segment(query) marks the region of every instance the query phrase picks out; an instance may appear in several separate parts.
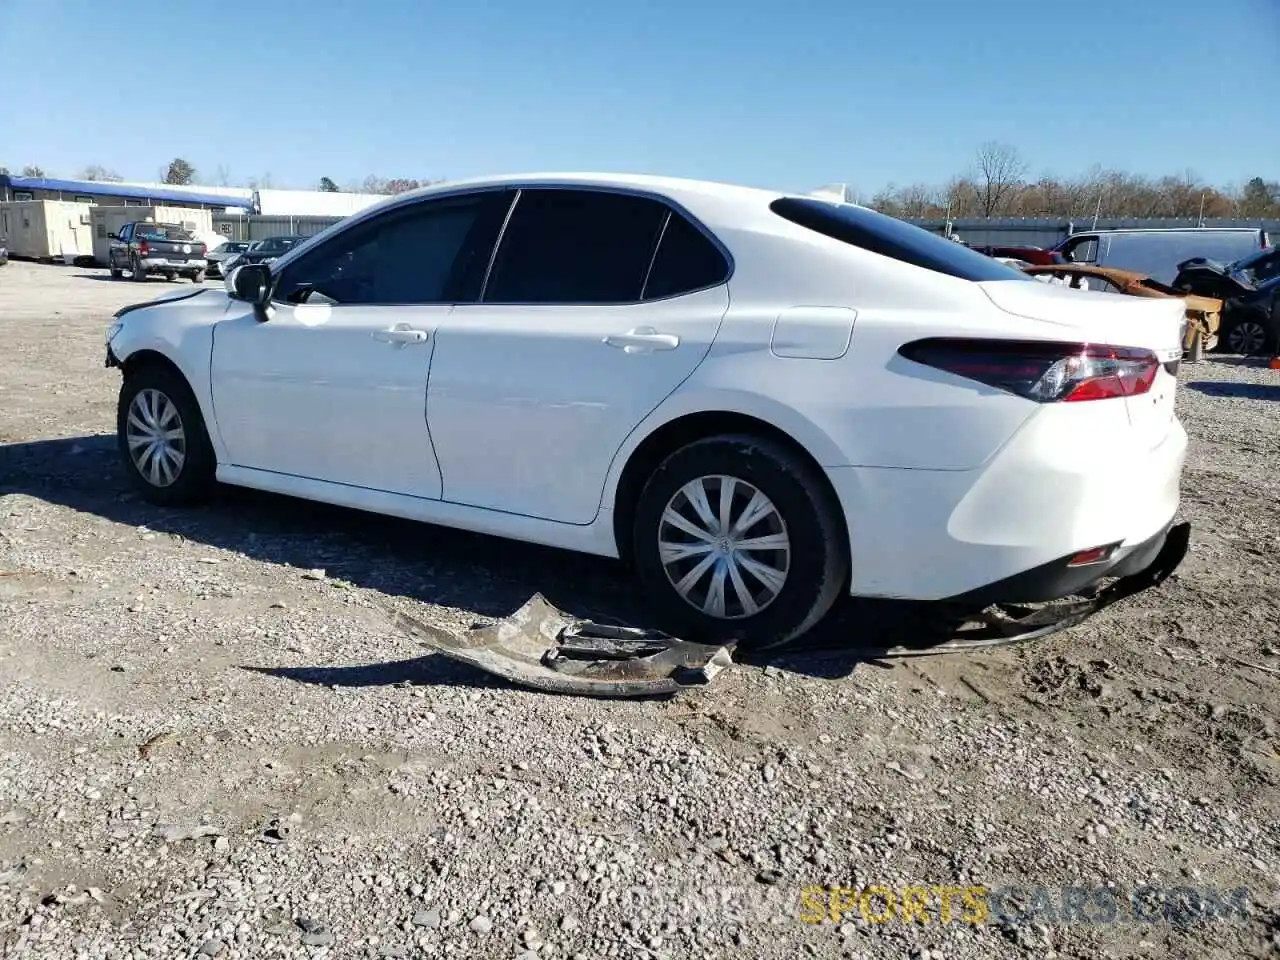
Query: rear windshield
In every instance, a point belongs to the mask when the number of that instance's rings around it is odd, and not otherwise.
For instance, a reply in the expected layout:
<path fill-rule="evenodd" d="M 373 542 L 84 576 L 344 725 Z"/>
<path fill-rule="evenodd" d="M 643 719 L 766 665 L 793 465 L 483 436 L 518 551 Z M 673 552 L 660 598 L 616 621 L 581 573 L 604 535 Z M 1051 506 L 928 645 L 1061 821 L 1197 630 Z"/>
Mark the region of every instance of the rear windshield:
<path fill-rule="evenodd" d="M 809 198 L 783 198 L 774 201 L 769 208 L 776 214 L 796 224 L 848 244 L 928 270 L 974 282 L 995 281 L 1033 281 L 1029 275 L 958 243 L 901 220 L 861 207 Z"/>
<path fill-rule="evenodd" d="M 137 236 L 144 239 L 179 241 L 189 242 L 195 239 L 191 232 L 178 225 L 168 224 L 138 224 L 135 230 Z"/>

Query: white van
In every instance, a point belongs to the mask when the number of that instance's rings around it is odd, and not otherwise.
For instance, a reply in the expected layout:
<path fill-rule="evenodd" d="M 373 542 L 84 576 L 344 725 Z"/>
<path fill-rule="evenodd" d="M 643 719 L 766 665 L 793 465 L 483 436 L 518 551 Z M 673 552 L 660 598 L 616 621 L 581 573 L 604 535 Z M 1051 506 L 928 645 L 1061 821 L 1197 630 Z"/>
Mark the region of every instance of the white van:
<path fill-rule="evenodd" d="M 1188 259 L 1200 257 L 1224 263 L 1235 261 L 1266 248 L 1269 244 L 1266 230 L 1259 228 L 1169 228 L 1165 229 L 1123 229 L 1080 232 L 1067 237 L 1052 249 L 1067 262 L 1128 270 L 1147 275 L 1160 282 L 1170 285 L 1178 271 L 1178 265 Z"/>

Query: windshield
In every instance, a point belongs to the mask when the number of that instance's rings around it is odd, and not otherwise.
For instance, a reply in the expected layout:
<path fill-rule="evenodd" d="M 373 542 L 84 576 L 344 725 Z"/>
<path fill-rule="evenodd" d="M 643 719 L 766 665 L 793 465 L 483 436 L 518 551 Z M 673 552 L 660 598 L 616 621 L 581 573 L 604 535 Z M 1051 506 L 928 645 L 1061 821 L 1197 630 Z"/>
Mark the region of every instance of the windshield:
<path fill-rule="evenodd" d="M 290 237 L 277 237 L 275 238 L 269 238 L 259 241 L 255 245 L 255 249 L 259 250 L 278 251 L 283 251 L 288 249 L 304 238 Z"/>
<path fill-rule="evenodd" d="M 1033 281 L 1029 275 L 959 243 L 930 232 L 922 228 L 864 207 L 809 198 L 788 197 L 776 200 L 769 207 L 775 214 L 799 225 L 837 240 L 902 262 L 957 278 L 975 282 L 994 281 Z"/>
<path fill-rule="evenodd" d="M 176 224 L 167 224 L 139 223 L 136 228 L 136 236 L 141 239 L 164 241 L 174 241 L 189 242 L 195 239 L 191 232 Z"/>

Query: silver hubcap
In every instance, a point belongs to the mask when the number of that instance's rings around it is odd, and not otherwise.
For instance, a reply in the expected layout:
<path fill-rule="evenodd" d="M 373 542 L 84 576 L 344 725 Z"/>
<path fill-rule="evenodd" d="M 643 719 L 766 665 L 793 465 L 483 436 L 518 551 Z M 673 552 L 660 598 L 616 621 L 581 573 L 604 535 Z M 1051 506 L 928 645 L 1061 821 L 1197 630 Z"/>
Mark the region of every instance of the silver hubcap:
<path fill-rule="evenodd" d="M 1231 330 L 1228 337 L 1228 344 L 1234 353 L 1252 354 L 1262 350 L 1266 334 L 1261 324 L 1246 322 L 1234 326 Z"/>
<path fill-rule="evenodd" d="M 659 556 L 670 583 L 684 600 L 705 614 L 718 619 L 739 619 L 755 615 L 769 606 L 783 589 L 789 572 L 791 546 L 785 520 L 770 499 L 752 485 L 733 477 L 718 475 L 698 478 L 682 486 L 664 508 L 658 532 Z"/>
<path fill-rule="evenodd" d="M 144 389 L 135 396 L 129 407 L 126 434 L 130 456 L 140 475 L 155 487 L 169 487 L 178 478 L 185 460 L 186 446 L 183 425 L 176 407 L 166 395 L 156 389 Z"/>

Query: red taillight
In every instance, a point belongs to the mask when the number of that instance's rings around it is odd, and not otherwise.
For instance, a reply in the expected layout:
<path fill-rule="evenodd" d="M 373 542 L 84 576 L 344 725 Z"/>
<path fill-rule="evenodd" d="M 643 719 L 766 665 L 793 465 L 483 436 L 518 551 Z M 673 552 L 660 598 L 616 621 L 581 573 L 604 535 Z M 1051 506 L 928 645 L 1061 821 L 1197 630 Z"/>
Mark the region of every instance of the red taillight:
<path fill-rule="evenodd" d="M 1039 402 L 1069 402 L 1139 396 L 1151 390 L 1161 362 L 1153 350 L 1082 343 L 954 338 L 930 338 L 905 344 L 898 352 L 907 359 Z"/>
<path fill-rule="evenodd" d="M 144 256 L 148 254 L 150 251 L 149 243 L 145 240 L 141 240 L 139 244 L 139 253 Z"/>
<path fill-rule="evenodd" d="M 1093 548 L 1074 554 L 1068 562 L 1067 567 L 1073 567 L 1086 566 L 1104 562 L 1110 559 L 1120 544 L 1115 543 Z"/>

